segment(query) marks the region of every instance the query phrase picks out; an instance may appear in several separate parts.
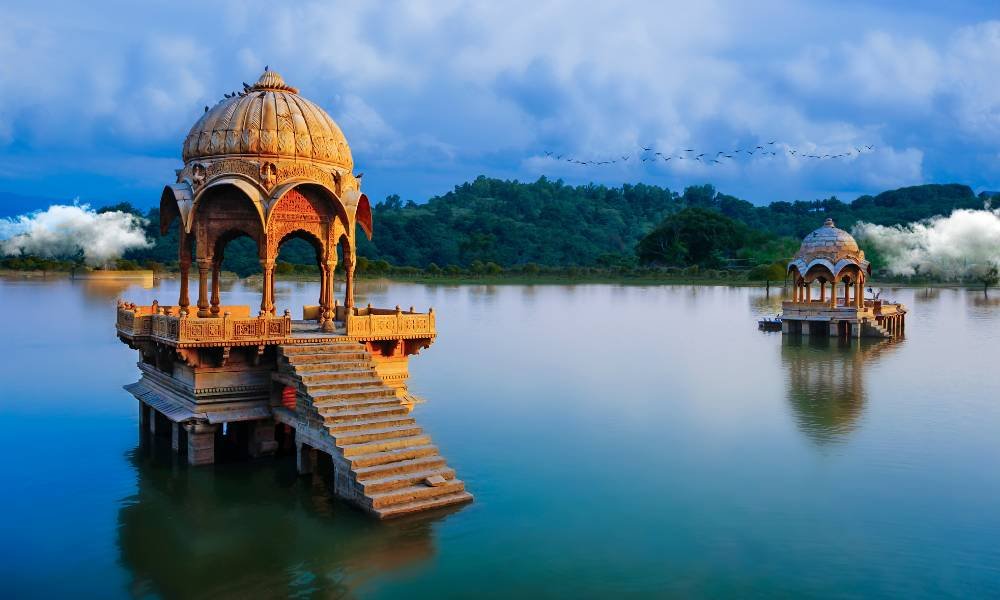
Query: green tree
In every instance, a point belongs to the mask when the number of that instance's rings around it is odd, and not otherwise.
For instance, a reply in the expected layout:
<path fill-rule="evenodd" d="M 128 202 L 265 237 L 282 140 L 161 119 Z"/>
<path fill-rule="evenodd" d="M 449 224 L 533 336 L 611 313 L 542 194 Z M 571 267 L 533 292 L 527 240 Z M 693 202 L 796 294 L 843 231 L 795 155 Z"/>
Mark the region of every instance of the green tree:
<path fill-rule="evenodd" d="M 747 228 L 740 223 L 714 210 L 702 208 L 687 208 L 666 218 L 658 227 L 640 240 L 637 251 L 640 262 L 649 265 L 698 265 L 702 267 L 717 267 L 722 265 L 724 257 L 733 255 L 747 239 Z"/>

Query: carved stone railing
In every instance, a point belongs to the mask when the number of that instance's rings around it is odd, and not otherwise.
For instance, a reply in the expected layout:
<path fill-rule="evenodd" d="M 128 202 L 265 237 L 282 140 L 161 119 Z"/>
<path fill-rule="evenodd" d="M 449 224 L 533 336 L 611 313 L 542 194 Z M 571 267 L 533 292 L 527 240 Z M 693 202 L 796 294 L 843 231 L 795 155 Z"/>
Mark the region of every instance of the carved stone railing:
<path fill-rule="evenodd" d="M 389 309 L 376 309 L 369 306 L 365 308 L 354 308 L 344 312 L 346 336 L 368 340 L 414 339 L 431 338 L 436 337 L 435 316 L 433 307 L 426 313 L 415 313 L 412 308 L 406 312 L 402 311 L 398 305 L 395 310 Z"/>
<path fill-rule="evenodd" d="M 175 346 L 224 346 L 257 345 L 269 343 L 279 343 L 291 335 L 291 315 L 287 314 L 277 317 L 267 315 L 255 317 L 234 317 L 227 311 L 221 317 L 201 318 L 170 314 L 170 307 L 154 306 L 148 307 L 123 304 L 118 307 L 116 327 L 120 334 L 133 339 L 142 338 L 163 342 Z"/>

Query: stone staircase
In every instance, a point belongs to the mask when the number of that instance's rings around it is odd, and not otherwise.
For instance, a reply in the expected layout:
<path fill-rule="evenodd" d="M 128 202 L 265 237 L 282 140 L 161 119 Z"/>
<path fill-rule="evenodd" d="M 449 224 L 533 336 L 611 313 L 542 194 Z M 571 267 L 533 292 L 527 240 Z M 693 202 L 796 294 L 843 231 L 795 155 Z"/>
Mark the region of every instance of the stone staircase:
<path fill-rule="evenodd" d="M 886 329 L 874 321 L 869 320 L 865 320 L 862 325 L 863 329 L 863 335 L 866 337 L 872 337 L 888 339 L 892 339 L 893 335 Z"/>
<path fill-rule="evenodd" d="M 339 495 L 381 518 L 389 518 L 466 502 L 473 499 L 426 434 L 411 416 L 409 407 L 397 397 L 396 390 L 384 384 L 376 373 L 372 357 L 362 344 L 349 340 L 328 339 L 320 343 L 284 345 L 280 347 L 278 381 L 296 387 L 296 414 L 315 430 L 325 429 L 329 437 L 319 449 L 329 452 L 334 461 L 336 490 Z"/>

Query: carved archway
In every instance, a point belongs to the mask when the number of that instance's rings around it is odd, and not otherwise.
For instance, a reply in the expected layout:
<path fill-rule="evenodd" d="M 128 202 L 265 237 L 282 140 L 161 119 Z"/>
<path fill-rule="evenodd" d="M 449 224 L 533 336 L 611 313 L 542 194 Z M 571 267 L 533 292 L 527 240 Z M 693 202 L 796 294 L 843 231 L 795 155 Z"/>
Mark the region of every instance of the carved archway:
<path fill-rule="evenodd" d="M 199 276 L 198 317 L 219 316 L 219 281 L 222 257 L 215 253 L 232 239 L 245 235 L 251 238 L 260 250 L 265 240 L 263 224 L 258 206 L 240 186 L 225 184 L 219 184 L 203 190 L 195 202 L 191 217 L 191 225 L 196 244 L 196 254 Z M 208 283 L 208 274 L 212 275 L 210 301 Z M 187 283 L 182 278 L 182 287 Z"/>

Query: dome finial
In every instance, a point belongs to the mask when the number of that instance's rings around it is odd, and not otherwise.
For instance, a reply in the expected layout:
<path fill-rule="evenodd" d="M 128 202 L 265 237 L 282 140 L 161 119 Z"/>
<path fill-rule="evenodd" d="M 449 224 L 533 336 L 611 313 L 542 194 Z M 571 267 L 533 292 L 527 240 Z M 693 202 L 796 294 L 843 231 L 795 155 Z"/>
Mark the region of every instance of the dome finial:
<path fill-rule="evenodd" d="M 835 226 L 834 222 L 832 218 L 826 218 L 824 222 L 824 226 L 833 228 Z"/>
<path fill-rule="evenodd" d="M 284 81 L 281 75 L 275 71 L 270 71 L 268 66 L 265 66 L 265 69 L 257 82 L 249 88 L 254 91 L 261 91 L 265 90 L 290 92 L 296 94 L 298 93 L 298 89 L 288 85 Z"/>

